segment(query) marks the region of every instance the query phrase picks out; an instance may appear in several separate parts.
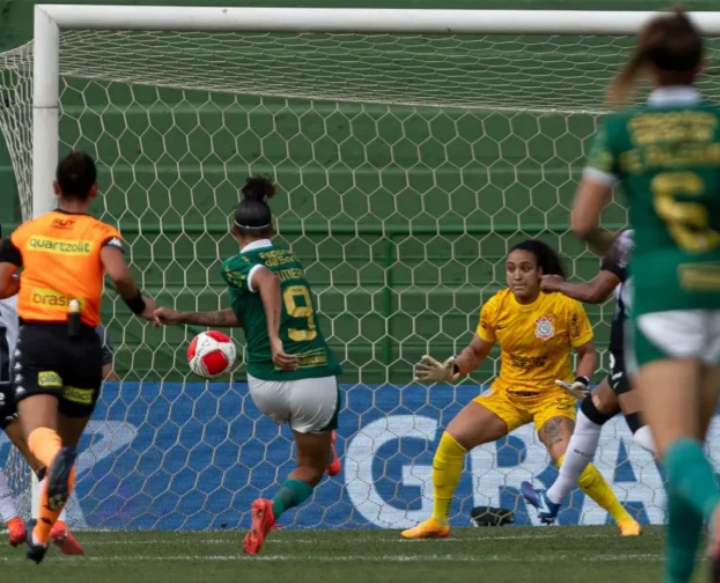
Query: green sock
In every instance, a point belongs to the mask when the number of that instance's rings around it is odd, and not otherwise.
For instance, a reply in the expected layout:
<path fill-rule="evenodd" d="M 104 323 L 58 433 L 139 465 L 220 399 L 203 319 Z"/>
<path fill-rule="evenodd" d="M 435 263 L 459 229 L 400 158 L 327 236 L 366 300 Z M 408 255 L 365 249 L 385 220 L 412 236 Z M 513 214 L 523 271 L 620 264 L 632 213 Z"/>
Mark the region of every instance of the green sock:
<path fill-rule="evenodd" d="M 313 490 L 313 486 L 305 482 L 294 479 L 288 479 L 283 483 L 273 499 L 273 514 L 276 521 L 286 510 L 299 505 L 312 495 Z"/>
<path fill-rule="evenodd" d="M 689 583 L 695 567 L 696 555 L 700 540 L 703 524 L 702 516 L 679 494 L 669 487 L 668 492 L 668 523 L 666 529 L 666 549 L 665 572 L 663 583 Z"/>
<path fill-rule="evenodd" d="M 667 449 L 664 458 L 668 482 L 668 490 L 679 496 L 705 520 L 710 520 L 720 500 L 720 490 L 718 486 L 713 468 L 704 451 L 700 442 L 691 438 L 681 438 L 672 443 Z"/>

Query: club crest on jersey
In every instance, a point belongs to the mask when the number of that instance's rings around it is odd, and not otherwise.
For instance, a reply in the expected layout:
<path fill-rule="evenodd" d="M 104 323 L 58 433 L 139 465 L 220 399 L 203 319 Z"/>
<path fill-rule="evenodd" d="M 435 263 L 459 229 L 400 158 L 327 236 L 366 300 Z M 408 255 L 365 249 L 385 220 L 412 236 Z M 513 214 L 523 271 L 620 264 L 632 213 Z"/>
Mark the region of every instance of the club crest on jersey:
<path fill-rule="evenodd" d="M 547 340 L 555 336 L 555 330 L 552 323 L 554 318 L 550 318 L 543 316 L 535 321 L 536 325 L 536 329 L 535 333 L 536 337 L 542 340 Z"/>

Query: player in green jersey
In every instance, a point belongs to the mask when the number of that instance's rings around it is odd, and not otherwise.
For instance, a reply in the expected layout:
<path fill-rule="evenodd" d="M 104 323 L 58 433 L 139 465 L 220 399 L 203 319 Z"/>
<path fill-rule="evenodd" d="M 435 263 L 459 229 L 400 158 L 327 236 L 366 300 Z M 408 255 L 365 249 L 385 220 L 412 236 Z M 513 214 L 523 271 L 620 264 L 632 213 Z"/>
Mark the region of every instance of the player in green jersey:
<path fill-rule="evenodd" d="M 631 320 L 627 342 L 628 369 L 633 368 L 643 404 L 643 412 L 651 427 L 657 450 L 666 465 L 668 521 L 664 583 L 687 583 L 691 579 L 703 524 L 707 520 L 712 533 L 713 582 L 720 580 L 720 540 L 717 533 L 720 493 L 712 465 L 702 446 L 720 391 L 720 108 L 704 101 L 693 85 L 703 68 L 703 39 L 687 15 L 680 9 L 651 19 L 642 32 L 633 55 L 613 86 L 614 95 L 621 98 L 642 73 L 656 85 L 646 104 L 609 116 L 598 131 L 575 202 L 572 221 L 574 232 L 602 254 L 615 236 L 599 227 L 599 218 L 616 182 L 621 182 L 628 203 L 630 222 L 635 232 L 635 248 L 630 267 L 634 285 Z"/>
<path fill-rule="evenodd" d="M 265 178 L 249 178 L 242 189 L 244 197 L 236 209 L 232 231 L 241 248 L 239 253 L 223 262 L 221 273 L 229 288 L 231 308 L 209 313 L 181 312 L 159 307 L 156 312 L 156 325 L 194 324 L 215 327 L 243 327 L 247 342 L 247 363 L 249 392 L 258 409 L 279 424 L 287 423 L 292 428 L 297 447 L 297 465 L 272 499 L 258 499 L 252 505 L 252 526 L 244 541 L 245 553 L 259 553 L 269 531 L 283 512 L 304 502 L 327 471 L 331 476 L 341 471 L 333 443 L 340 403 L 337 376 L 342 373 L 338 360 L 326 342 L 320 329 L 309 285 L 301 265 L 291 252 L 272 243 L 272 214 L 266 200 L 274 194 L 274 185 Z"/>

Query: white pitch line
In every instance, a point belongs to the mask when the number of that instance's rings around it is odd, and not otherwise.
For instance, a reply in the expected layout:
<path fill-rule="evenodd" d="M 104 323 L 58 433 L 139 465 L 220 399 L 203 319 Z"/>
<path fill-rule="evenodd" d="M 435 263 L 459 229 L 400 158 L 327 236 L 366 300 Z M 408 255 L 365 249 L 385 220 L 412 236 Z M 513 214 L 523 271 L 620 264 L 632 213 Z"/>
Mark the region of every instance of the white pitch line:
<path fill-rule="evenodd" d="M 567 535 L 559 533 L 555 535 L 542 534 L 534 535 L 481 536 L 470 538 L 419 539 L 409 540 L 403 539 L 398 536 L 393 538 L 377 537 L 359 537 L 353 538 L 341 542 L 359 543 L 404 544 L 416 543 L 425 544 L 448 543 L 468 543 L 504 541 L 538 540 L 561 539 Z M 83 545 L 88 547 L 103 546 L 143 546 L 184 545 L 209 545 L 236 544 L 239 536 L 244 533 L 241 530 L 236 533 L 229 533 L 226 539 L 204 539 L 200 537 L 147 539 L 141 538 L 134 540 L 115 540 L 83 541 Z M 295 538 L 272 538 L 267 541 L 267 545 L 284 544 L 328 544 L 325 540 L 313 538 L 309 539 Z M 572 539 L 587 539 L 610 538 L 618 535 L 612 534 L 587 533 L 589 534 L 573 534 Z"/>
<path fill-rule="evenodd" d="M 526 555 L 521 557 L 514 555 L 465 556 L 447 555 L 389 555 L 377 556 L 359 555 L 321 556 L 275 555 L 248 556 L 242 555 L 220 555 L 134 556 L 112 556 L 64 558 L 55 563 L 71 562 L 75 565 L 85 562 L 101 563 L 108 562 L 134 563 L 139 562 L 242 562 L 246 561 L 311 563 L 324 562 L 330 563 L 339 562 L 376 562 L 381 563 L 428 562 L 482 563 L 493 562 L 524 563 L 570 561 L 575 562 L 621 562 L 632 561 L 659 562 L 663 560 L 660 554 L 648 554 L 600 555 L 581 557 L 570 555 L 544 555 Z M 18 563 L 27 561 L 21 557 L 0 557 L 0 563 Z"/>

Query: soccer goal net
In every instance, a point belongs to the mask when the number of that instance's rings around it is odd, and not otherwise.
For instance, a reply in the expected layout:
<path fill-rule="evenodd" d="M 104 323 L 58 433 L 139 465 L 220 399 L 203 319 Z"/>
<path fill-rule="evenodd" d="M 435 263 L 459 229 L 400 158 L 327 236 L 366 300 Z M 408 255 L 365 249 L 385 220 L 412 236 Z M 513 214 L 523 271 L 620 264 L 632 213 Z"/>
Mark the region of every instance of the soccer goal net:
<path fill-rule="evenodd" d="M 291 520 L 300 526 L 408 526 L 429 512 L 431 459 L 441 429 L 478 390 L 478 386 L 424 388 L 412 384 L 412 364 L 425 353 L 444 358 L 461 351 L 476 326 L 479 306 L 504 285 L 504 257 L 512 245 L 527 237 L 541 237 L 561 252 L 573 278 L 591 279 L 599 262 L 568 234 L 569 208 L 588 144 L 605 110 L 605 88 L 624 62 L 647 13 L 138 7 L 40 6 L 35 9 L 35 41 L 0 56 L 0 124 L 15 170 L 23 220 L 52 207 L 52 177 L 58 157 L 73 148 L 88 151 L 99 162 L 101 194 L 94 209 L 98 218 L 119 225 L 128 245 L 128 256 L 143 287 L 162 304 L 182 309 L 219 309 L 227 301 L 218 270 L 220 260 L 238 251 L 227 222 L 247 174 L 265 174 L 277 180 L 280 194 L 272 202 L 278 238 L 300 257 L 314 286 L 325 331 L 345 368 L 340 440 L 346 470 Z M 288 434 L 260 418 L 239 384 L 199 384 L 188 376 L 184 348 L 196 329 L 154 329 L 130 318 L 124 305 L 109 293 L 102 313 L 116 349 L 116 370 L 123 383 L 108 385 L 89 432 L 96 436 L 81 461 L 77 506 L 80 525 L 96 527 L 202 528 L 241 523 L 247 515 L 243 503 L 280 481 L 294 458 Z M 516 490 L 522 479 L 548 481 L 554 473 L 538 439 L 528 427 L 497 444 L 475 450 L 459 491 L 453 520 L 464 520 L 473 505 L 506 506 L 516 511 L 516 522 L 530 521 Z M 608 427 L 597 463 L 617 492 L 645 521 L 661 522 L 661 481 L 650 455 L 639 452 L 621 423 Z M 606 516 L 577 493 L 563 515 L 565 522 L 602 523 Z M 588 306 L 601 348 L 605 348 L 613 305 Z M 605 216 L 610 227 L 623 227 L 627 218 L 622 204 L 614 201 Z M 720 34 L 720 12 L 694 15 L 710 35 Z M 486 384 L 497 370 L 497 352 L 470 379 Z M 712 98 L 720 93 L 712 69 L 701 87 Z M 21 484 L 27 482 L 15 455 L 8 466 Z M 719 43 L 709 40 L 709 60 L 713 64 Z"/>

